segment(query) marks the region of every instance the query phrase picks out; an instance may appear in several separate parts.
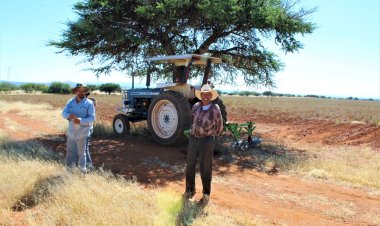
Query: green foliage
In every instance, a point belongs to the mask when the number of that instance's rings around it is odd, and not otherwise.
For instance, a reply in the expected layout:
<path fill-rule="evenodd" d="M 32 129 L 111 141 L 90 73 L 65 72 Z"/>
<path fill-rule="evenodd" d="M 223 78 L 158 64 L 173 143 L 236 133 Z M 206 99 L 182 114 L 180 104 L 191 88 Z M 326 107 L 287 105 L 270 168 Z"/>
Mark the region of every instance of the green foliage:
<path fill-rule="evenodd" d="M 99 89 L 100 91 L 108 93 L 109 95 L 114 92 L 121 92 L 122 90 L 119 84 L 111 83 L 104 83 L 106 84 L 101 84 L 99 87 Z"/>
<path fill-rule="evenodd" d="M 230 131 L 236 143 L 237 142 L 238 142 L 240 138 L 243 127 L 244 126 L 242 126 L 237 123 L 226 123 L 226 124 L 225 128 L 226 127 L 228 131 Z"/>
<path fill-rule="evenodd" d="M 71 93 L 71 89 L 72 90 L 69 84 L 64 83 L 60 82 L 52 82 L 49 87 L 47 92 L 50 93 L 63 94 L 67 94 Z"/>
<path fill-rule="evenodd" d="M 246 123 L 246 128 L 248 136 L 252 136 L 252 134 L 254 130 L 256 127 L 257 126 L 254 126 L 255 123 L 251 121 Z"/>
<path fill-rule="evenodd" d="M 241 91 L 240 93 L 239 91 L 239 96 L 248 96 L 252 93 L 249 91 Z"/>
<path fill-rule="evenodd" d="M 298 39 L 304 35 L 312 33 L 316 26 L 307 19 L 316 9 L 306 9 L 299 6 L 296 0 L 283 1 L 279 0 L 249 0 L 245 1 L 227 0 L 174 0 L 140 1 L 129 0 L 121 1 L 110 1 L 89 0 L 78 2 L 74 7 L 78 19 L 67 23 L 68 28 L 63 32 L 61 40 L 49 42 L 52 45 L 74 56 L 85 56 L 87 61 L 99 67 L 92 68 L 97 74 L 108 73 L 112 70 L 134 70 L 137 76 L 146 76 L 149 67 L 148 63 L 142 60 L 147 57 L 162 55 L 170 55 L 188 53 L 202 54 L 209 53 L 216 57 L 221 57 L 224 63 L 214 71 L 213 80 L 223 83 L 236 84 L 236 77 L 241 76 L 248 85 L 258 84 L 265 85 L 272 85 L 272 75 L 282 69 L 283 65 L 274 53 L 269 51 L 264 45 L 269 41 L 275 42 L 284 52 L 293 52 L 302 49 L 303 45 Z M 171 78 L 173 69 L 172 65 L 154 66 L 149 69 L 152 78 Z M 194 76 L 202 76 L 195 72 Z"/>
<path fill-rule="evenodd" d="M 88 84 L 87 86 L 90 91 L 99 90 L 99 87 L 97 85 L 93 84 Z"/>
<path fill-rule="evenodd" d="M 265 93 L 264 91 L 262 95 L 267 96 L 272 96 L 273 95 L 271 91 L 265 91 Z"/>
<path fill-rule="evenodd" d="M 243 132 L 246 131 L 248 135 L 248 141 L 252 141 L 252 134 L 256 126 L 254 126 L 255 123 L 251 121 L 242 124 L 234 123 L 226 123 L 225 128 L 229 131 L 230 131 L 236 143 L 237 142 L 238 142 Z"/>
<path fill-rule="evenodd" d="M 8 91 L 17 90 L 19 87 L 18 86 L 8 82 L 1 82 L 0 85 L 0 91 Z"/>
<path fill-rule="evenodd" d="M 305 95 L 304 97 L 313 98 L 319 98 L 319 96 L 318 95 L 310 94 L 309 95 Z"/>
<path fill-rule="evenodd" d="M 36 91 L 47 92 L 49 88 L 49 87 L 43 84 L 30 83 L 26 83 L 26 84 L 19 85 L 21 86 L 19 87 L 27 93 L 36 92 Z"/>
<path fill-rule="evenodd" d="M 190 134 L 190 129 L 186 129 L 185 131 L 184 129 L 184 135 L 189 139 L 191 132 Z"/>
<path fill-rule="evenodd" d="M 254 126 L 255 123 L 250 121 L 250 122 L 245 123 L 247 124 L 247 127 L 246 128 L 248 137 L 247 140 L 250 145 L 252 142 L 252 138 L 253 132 L 256 127 L 257 126 Z"/>

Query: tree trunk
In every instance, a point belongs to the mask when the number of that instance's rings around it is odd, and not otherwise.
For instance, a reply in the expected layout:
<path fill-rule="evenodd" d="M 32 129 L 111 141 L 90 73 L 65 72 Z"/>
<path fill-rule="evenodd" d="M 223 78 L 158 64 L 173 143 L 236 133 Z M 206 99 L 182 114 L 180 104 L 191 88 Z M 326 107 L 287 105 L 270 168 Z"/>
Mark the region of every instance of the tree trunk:
<path fill-rule="evenodd" d="M 208 59 L 207 64 L 205 69 L 203 78 L 202 82 L 202 86 L 203 85 L 208 83 L 208 80 L 211 76 L 211 61 L 212 60 Z"/>
<path fill-rule="evenodd" d="M 174 71 L 173 74 L 173 82 L 176 83 L 176 82 L 185 83 L 187 82 L 186 73 L 186 67 L 184 66 L 176 66 Z"/>

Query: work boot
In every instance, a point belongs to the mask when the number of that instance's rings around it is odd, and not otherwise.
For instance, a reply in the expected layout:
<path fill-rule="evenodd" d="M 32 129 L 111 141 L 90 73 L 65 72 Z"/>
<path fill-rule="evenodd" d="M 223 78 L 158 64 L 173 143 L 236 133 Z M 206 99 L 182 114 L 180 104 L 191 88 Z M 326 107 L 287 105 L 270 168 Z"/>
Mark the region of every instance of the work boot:
<path fill-rule="evenodd" d="M 199 202 L 200 205 L 204 205 L 204 206 L 208 204 L 210 197 L 208 194 L 203 194 L 203 195 Z"/>
<path fill-rule="evenodd" d="M 186 192 L 183 194 L 183 198 L 186 200 L 188 200 L 192 199 L 195 194 L 195 191 L 191 192 Z"/>

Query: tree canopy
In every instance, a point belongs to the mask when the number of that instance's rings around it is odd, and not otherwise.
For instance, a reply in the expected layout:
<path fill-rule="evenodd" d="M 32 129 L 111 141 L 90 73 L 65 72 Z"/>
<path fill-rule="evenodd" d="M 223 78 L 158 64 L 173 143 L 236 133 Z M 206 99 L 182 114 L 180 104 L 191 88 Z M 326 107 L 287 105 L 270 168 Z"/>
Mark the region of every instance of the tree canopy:
<path fill-rule="evenodd" d="M 48 90 L 46 91 L 49 93 L 63 94 L 67 94 L 71 93 L 71 89 L 72 90 L 69 84 L 57 81 L 50 83 Z"/>
<path fill-rule="evenodd" d="M 106 84 L 101 84 L 99 87 L 99 89 L 100 91 L 108 93 L 109 95 L 114 92 L 121 92 L 122 90 L 119 84 L 111 83 L 104 83 Z"/>
<path fill-rule="evenodd" d="M 191 53 L 200 54 L 208 53 L 223 60 L 223 64 L 214 72 L 213 80 L 226 83 L 236 82 L 236 76 L 242 76 L 247 85 L 273 85 L 273 74 L 283 69 L 283 64 L 274 53 L 267 49 L 268 41 L 273 42 L 279 46 L 285 53 L 297 51 L 304 46 L 299 40 L 301 36 L 312 33 L 316 26 L 307 19 L 314 12 L 315 8 L 307 9 L 300 7 L 299 0 L 85 0 L 75 4 L 74 9 L 78 17 L 76 21 L 67 22 L 67 30 L 63 31 L 61 40 L 51 41 L 50 45 L 58 47 L 61 52 L 65 52 L 72 56 L 83 56 L 85 62 L 89 62 L 93 66 L 92 70 L 98 75 L 116 70 L 134 71 L 137 76 L 145 75 L 149 71 L 154 78 L 170 78 L 173 66 L 169 65 L 159 66 L 148 65 L 143 59 L 148 57 Z"/>

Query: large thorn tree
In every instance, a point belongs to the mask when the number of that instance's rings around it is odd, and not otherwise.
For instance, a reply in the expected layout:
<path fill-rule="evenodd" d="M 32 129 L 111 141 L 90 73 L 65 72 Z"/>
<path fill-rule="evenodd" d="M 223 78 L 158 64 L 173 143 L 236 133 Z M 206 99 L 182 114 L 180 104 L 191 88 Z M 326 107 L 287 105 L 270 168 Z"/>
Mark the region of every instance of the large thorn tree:
<path fill-rule="evenodd" d="M 154 78 L 170 78 L 173 69 L 171 65 L 149 65 L 142 60 L 147 57 L 190 53 L 201 54 L 208 53 L 215 57 L 222 57 L 223 63 L 215 72 L 213 76 L 214 82 L 232 83 L 238 76 L 242 76 L 247 85 L 264 85 L 269 86 L 273 84 L 272 74 L 282 69 L 283 65 L 274 53 L 266 48 L 268 41 L 276 43 L 284 52 L 294 52 L 302 48 L 302 44 L 298 39 L 303 35 L 312 33 L 315 28 L 314 24 L 308 21 L 308 16 L 314 12 L 316 8 L 308 9 L 301 8 L 297 0 L 126 0 L 87 0 L 76 3 L 74 9 L 78 16 L 76 21 L 67 22 L 68 29 L 63 32 L 61 40 L 53 41 L 49 43 L 72 56 L 82 56 L 84 60 L 90 63 L 97 75 L 106 74 L 113 70 L 124 70 L 130 73 L 133 69 L 137 75 L 144 75 L 149 71 Z"/>

